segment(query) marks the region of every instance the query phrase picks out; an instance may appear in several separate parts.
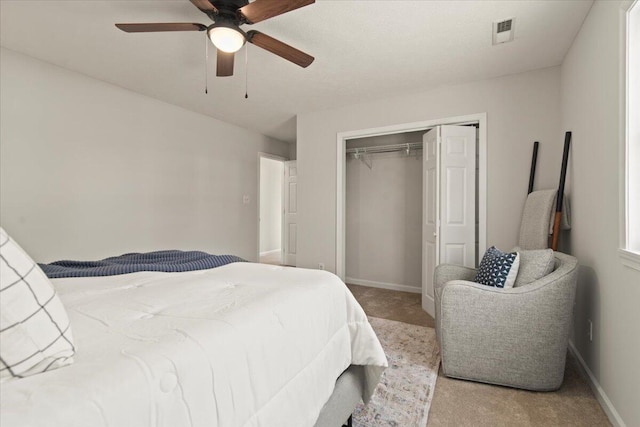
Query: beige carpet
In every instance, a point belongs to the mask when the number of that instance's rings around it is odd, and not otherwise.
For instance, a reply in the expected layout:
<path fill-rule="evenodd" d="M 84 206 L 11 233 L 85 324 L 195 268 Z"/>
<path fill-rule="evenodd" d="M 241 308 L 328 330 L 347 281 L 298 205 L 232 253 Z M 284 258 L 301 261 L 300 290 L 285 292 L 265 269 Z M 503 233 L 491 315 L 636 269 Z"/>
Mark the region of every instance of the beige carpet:
<path fill-rule="evenodd" d="M 387 357 L 389 365 L 376 389 L 371 401 L 365 406 L 360 404 L 354 413 L 353 426 L 358 427 L 409 426 L 414 427 L 426 427 L 429 410 L 433 396 L 440 360 L 434 329 L 391 320 L 369 317 L 370 322 L 380 341 Z"/>
<path fill-rule="evenodd" d="M 449 378 L 440 373 L 429 416 L 429 427 L 540 427 L 563 427 L 610 426 L 608 419 L 581 373 L 574 358 L 569 355 L 564 382 L 560 390 L 553 392 L 533 392 Z M 353 285 L 347 285 L 369 316 L 384 318 L 422 326 L 433 327 L 434 320 L 421 309 L 421 295 L 417 294 Z"/>

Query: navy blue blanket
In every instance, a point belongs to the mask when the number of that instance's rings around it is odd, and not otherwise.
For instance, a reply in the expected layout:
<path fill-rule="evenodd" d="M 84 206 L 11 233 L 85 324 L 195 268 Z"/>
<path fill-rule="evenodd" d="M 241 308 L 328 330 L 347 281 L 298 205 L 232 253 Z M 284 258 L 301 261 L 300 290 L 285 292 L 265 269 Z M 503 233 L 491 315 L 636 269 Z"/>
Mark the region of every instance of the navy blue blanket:
<path fill-rule="evenodd" d="M 71 261 L 67 260 L 54 262 L 49 264 L 38 264 L 49 278 L 83 277 L 106 276 L 125 274 L 143 271 L 170 272 L 182 272 L 214 268 L 236 262 L 247 262 L 241 258 L 231 255 L 212 255 L 204 252 L 193 251 L 166 250 L 146 253 L 131 253 L 96 261 Z"/>

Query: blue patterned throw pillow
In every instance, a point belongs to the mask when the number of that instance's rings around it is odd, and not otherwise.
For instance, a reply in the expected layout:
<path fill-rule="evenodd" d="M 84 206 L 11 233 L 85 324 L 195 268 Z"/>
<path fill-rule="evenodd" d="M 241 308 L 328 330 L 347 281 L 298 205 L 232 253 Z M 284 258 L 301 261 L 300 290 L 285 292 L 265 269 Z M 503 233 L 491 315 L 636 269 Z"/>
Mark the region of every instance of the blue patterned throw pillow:
<path fill-rule="evenodd" d="M 474 281 L 484 285 L 501 288 L 512 288 L 516 279 L 519 266 L 519 255 L 517 252 L 505 253 L 492 246 L 486 251 L 478 268 L 476 276 Z"/>

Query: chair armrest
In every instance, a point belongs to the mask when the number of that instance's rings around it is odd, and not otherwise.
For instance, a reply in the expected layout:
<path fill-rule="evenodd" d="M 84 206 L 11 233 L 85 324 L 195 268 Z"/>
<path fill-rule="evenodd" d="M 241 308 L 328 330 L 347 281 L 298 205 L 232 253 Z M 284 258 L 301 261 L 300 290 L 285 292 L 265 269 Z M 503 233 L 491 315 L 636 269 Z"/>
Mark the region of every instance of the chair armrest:
<path fill-rule="evenodd" d="M 473 280 L 476 274 L 476 269 L 452 264 L 441 264 L 436 267 L 434 275 L 435 286 L 442 286 L 447 282 L 453 280 L 465 280 L 469 281 Z"/>
<path fill-rule="evenodd" d="M 443 288 L 446 283 L 453 280 L 466 280 L 470 281 L 474 279 L 477 271 L 475 269 L 462 266 L 450 264 L 441 264 L 436 267 L 434 273 L 434 301 L 435 305 L 436 337 L 439 342 L 440 340 L 440 328 L 439 324 L 440 320 L 440 300 Z"/>
<path fill-rule="evenodd" d="M 441 264 L 436 266 L 434 274 L 434 291 L 444 286 L 448 282 L 454 280 L 459 280 L 472 281 L 475 277 L 476 273 L 476 269 L 457 265 L 447 264 Z"/>

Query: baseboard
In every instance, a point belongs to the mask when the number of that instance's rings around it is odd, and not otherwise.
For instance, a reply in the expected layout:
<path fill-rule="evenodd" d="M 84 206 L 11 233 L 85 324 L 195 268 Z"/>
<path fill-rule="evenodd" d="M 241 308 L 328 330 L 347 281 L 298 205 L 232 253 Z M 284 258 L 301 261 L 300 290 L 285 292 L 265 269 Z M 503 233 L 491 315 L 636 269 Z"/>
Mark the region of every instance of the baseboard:
<path fill-rule="evenodd" d="M 421 288 L 400 284 L 381 282 L 346 277 L 345 282 L 349 284 L 359 285 L 364 286 L 387 289 L 399 291 L 417 293 L 422 293 Z"/>
<path fill-rule="evenodd" d="M 569 350 L 579 363 L 580 368 L 588 382 L 597 399 L 613 426 L 620 427 L 626 427 L 626 425 L 608 397 L 576 348 L 573 342 L 569 341 Z"/>
<path fill-rule="evenodd" d="M 281 253 L 282 250 L 280 249 L 275 249 L 270 251 L 260 252 L 259 256 L 260 254 L 261 258 L 263 256 L 271 255 L 272 254 Z"/>
<path fill-rule="evenodd" d="M 433 297 L 429 295 L 424 295 L 423 293 L 422 304 L 422 308 L 431 316 L 435 319 L 435 301 Z"/>

